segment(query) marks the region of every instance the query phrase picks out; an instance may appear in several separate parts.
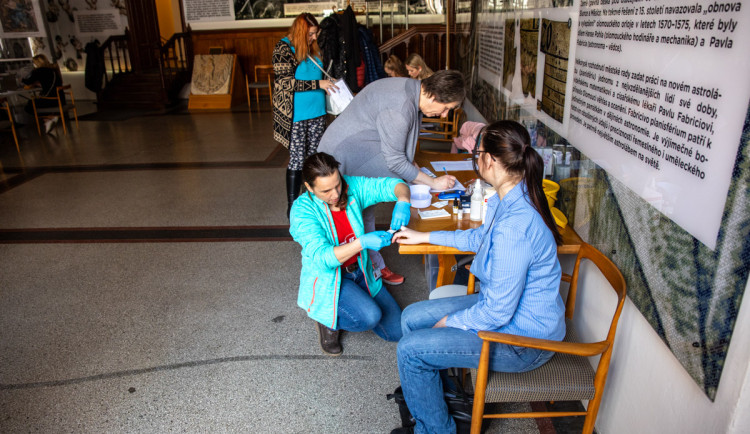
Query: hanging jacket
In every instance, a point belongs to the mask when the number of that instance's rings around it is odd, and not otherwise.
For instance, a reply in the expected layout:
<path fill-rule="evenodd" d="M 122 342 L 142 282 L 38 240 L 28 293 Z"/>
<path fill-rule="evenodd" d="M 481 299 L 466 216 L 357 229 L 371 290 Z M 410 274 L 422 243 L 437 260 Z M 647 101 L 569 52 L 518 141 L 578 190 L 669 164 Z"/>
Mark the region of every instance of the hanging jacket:
<path fill-rule="evenodd" d="M 102 84 L 105 71 L 105 64 L 103 55 L 100 49 L 98 41 L 87 43 L 84 49 L 86 55 L 85 74 L 84 79 L 86 88 L 97 93 L 102 89 Z"/>
<path fill-rule="evenodd" d="M 344 66 L 344 78 L 351 91 L 355 93 L 360 91 L 361 89 L 357 81 L 357 68 L 361 64 L 360 47 L 357 27 L 358 25 L 355 14 L 349 5 L 346 10 L 342 13 L 339 32 L 339 37 Z"/>
<path fill-rule="evenodd" d="M 327 68 L 329 64 L 333 66 L 329 72 L 332 76 L 338 79 L 344 77 L 344 64 L 340 54 L 341 51 L 339 37 L 339 27 L 340 15 L 334 14 L 320 21 L 320 33 L 317 40 L 320 48 L 324 67 Z"/>
<path fill-rule="evenodd" d="M 371 31 L 361 24 L 358 28 L 359 39 L 365 64 L 365 83 L 368 84 L 381 78 L 385 78 L 387 75 L 381 62 L 379 50 L 374 41 L 374 38 Z"/>
<path fill-rule="evenodd" d="M 311 193 L 304 193 L 297 198 L 293 204 L 290 215 L 290 233 L 295 241 L 302 246 L 302 265 L 297 304 L 306 311 L 309 317 L 332 329 L 337 329 L 337 309 L 341 283 L 341 266 L 332 249 L 340 244 L 329 206 Z M 362 210 L 372 205 L 382 202 L 392 202 L 397 200 L 394 190 L 397 184 L 404 182 L 399 179 L 391 178 L 352 177 L 343 175 L 347 185 L 348 203 L 346 207 L 346 215 L 357 239 L 365 233 L 362 218 Z M 360 253 L 357 261 L 364 274 L 366 285 L 371 297 L 375 297 L 382 288 L 381 278 L 375 278 L 367 249 L 363 249 Z"/>

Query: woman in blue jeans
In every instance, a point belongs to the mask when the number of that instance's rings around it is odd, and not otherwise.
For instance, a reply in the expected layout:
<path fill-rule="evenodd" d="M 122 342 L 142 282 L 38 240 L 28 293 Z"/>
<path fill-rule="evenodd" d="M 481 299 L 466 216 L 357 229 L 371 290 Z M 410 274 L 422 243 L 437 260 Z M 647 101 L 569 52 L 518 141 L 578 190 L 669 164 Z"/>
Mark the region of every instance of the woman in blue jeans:
<path fill-rule="evenodd" d="M 485 223 L 478 228 L 463 231 L 422 233 L 404 228 L 394 237 L 398 242 L 408 244 L 427 243 L 455 247 L 460 250 L 477 252 L 470 271 L 481 281 L 481 292 L 477 294 L 419 302 L 406 307 L 402 316 L 403 337 L 398 345 L 398 367 L 405 400 L 416 421 L 415 432 L 432 434 L 455 433 L 456 428 L 444 401 L 440 370 L 452 367 L 477 368 L 482 344 L 477 334 L 480 329 L 561 341 L 565 335 L 564 306 L 559 290 L 561 273 L 556 246 L 562 242 L 542 189 L 543 161 L 531 146 L 529 134 L 523 126 L 514 121 L 498 121 L 484 128 L 474 149 L 474 167 L 478 175 L 495 187 L 497 194 L 489 199 Z M 505 372 L 525 372 L 539 367 L 551 358 L 551 352 L 492 343 L 489 369 Z M 411 432 L 411 428 L 400 428 L 392 432 Z"/>
<path fill-rule="evenodd" d="M 372 330 L 386 341 L 398 341 L 401 337 L 401 309 L 383 285 L 380 278 L 375 278 L 367 249 L 376 251 L 391 244 L 392 234 L 385 231 L 376 231 L 365 234 L 362 219 L 362 209 L 378 203 L 396 201 L 390 227 L 395 230 L 408 223 L 410 215 L 410 190 L 402 180 L 391 178 L 375 178 L 342 176 L 338 170 L 339 164 L 331 155 L 320 152 L 309 156 L 303 164 L 302 173 L 307 192 L 296 199 L 291 208 L 290 221 L 290 234 L 302 247 L 302 266 L 297 304 L 316 322 L 322 350 L 328 355 L 340 355 L 342 350 L 339 340 L 339 330 L 356 331 Z"/>

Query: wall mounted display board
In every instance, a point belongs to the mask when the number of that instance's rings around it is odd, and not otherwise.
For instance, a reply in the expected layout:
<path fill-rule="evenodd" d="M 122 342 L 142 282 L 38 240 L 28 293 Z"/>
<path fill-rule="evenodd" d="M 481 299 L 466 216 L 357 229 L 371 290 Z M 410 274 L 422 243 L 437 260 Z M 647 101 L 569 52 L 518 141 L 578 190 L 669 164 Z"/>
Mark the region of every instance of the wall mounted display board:
<path fill-rule="evenodd" d="M 216 55 L 196 55 L 194 59 L 192 80 L 188 106 L 189 109 L 228 109 L 244 99 L 242 78 L 236 54 L 218 54 Z"/>
<path fill-rule="evenodd" d="M 32 39 L 32 46 L 33 54 L 45 54 L 51 61 L 56 60 L 63 71 L 83 71 L 86 57 L 85 50 L 86 45 L 96 40 L 102 43 L 111 35 L 122 35 L 127 25 L 127 13 L 124 0 L 115 0 L 108 2 L 95 2 L 84 0 L 67 0 L 65 1 L 44 1 L 40 4 L 44 23 L 49 31 L 49 38 L 45 32 Z"/>
<path fill-rule="evenodd" d="M 750 89 L 750 7 L 740 1 L 618 0 L 540 0 L 525 8 L 511 1 L 475 0 L 473 23 L 466 28 L 475 44 L 457 62 L 472 77 L 470 100 L 487 119 L 515 118 L 525 124 L 532 135 L 532 143 L 547 162 L 547 175 L 561 183 L 562 209 L 583 239 L 611 255 L 626 276 L 631 299 L 710 399 L 715 396 L 750 266 L 750 146 L 748 142 Z"/>
<path fill-rule="evenodd" d="M 44 30 L 41 12 L 38 1 L 26 0 L 0 0 L 0 37 L 5 38 L 39 37 L 44 35 Z"/>

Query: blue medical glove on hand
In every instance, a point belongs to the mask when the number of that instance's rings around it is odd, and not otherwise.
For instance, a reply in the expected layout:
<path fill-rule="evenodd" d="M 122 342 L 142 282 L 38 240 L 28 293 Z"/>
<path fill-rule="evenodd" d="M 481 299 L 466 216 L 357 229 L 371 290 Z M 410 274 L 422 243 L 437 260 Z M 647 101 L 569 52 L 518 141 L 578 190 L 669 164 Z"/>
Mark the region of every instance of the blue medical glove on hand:
<path fill-rule="evenodd" d="M 395 205 L 390 225 L 390 229 L 398 231 L 402 226 L 406 226 L 409 222 L 410 218 L 410 210 L 411 206 L 409 202 L 398 201 Z"/>
<path fill-rule="evenodd" d="M 391 241 L 392 235 L 385 231 L 375 231 L 362 235 L 359 239 L 363 249 L 367 249 L 377 251 L 386 246 L 390 245 Z"/>

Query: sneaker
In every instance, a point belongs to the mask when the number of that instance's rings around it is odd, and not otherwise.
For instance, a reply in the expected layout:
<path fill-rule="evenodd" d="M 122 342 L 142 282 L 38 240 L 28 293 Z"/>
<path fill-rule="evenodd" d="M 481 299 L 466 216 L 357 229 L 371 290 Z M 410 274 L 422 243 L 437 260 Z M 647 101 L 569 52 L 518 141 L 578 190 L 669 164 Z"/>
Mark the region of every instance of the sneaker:
<path fill-rule="evenodd" d="M 401 285 L 404 281 L 404 277 L 396 273 L 392 272 L 389 268 L 386 267 L 381 270 L 381 275 L 383 282 L 392 286 Z"/>
<path fill-rule="evenodd" d="M 44 121 L 45 131 L 46 134 L 49 134 L 57 123 L 59 118 L 58 117 L 54 117 L 54 118 L 47 119 Z"/>

